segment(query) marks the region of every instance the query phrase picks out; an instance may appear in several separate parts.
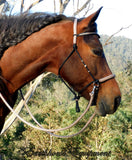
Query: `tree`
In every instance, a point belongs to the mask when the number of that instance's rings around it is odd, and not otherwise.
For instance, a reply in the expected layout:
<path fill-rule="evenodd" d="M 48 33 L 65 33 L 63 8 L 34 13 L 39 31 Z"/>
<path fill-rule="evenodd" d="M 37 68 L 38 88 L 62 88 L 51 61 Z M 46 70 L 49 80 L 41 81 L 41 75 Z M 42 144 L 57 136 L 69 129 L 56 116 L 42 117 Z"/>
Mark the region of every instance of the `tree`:
<path fill-rule="evenodd" d="M 83 1 L 83 3 L 84 4 L 80 5 L 80 0 L 77 0 L 75 4 L 75 1 L 73 0 L 59 0 L 60 8 L 59 9 L 59 13 L 65 13 L 63 12 L 67 9 L 66 8 L 71 1 L 72 1 L 73 5 L 73 9 L 74 7 L 75 11 L 73 11 L 73 14 L 74 16 L 78 14 L 82 11 L 87 8 L 88 11 L 90 8 L 90 4 L 91 0 L 87 0 Z M 58 1 L 54 0 L 54 3 L 56 4 L 56 2 Z M 55 6 L 57 6 L 55 5 L 53 5 Z"/>
<path fill-rule="evenodd" d="M 5 0 L 1 0 L 0 3 L 0 13 L 4 13 L 3 12 L 5 13 L 7 11 L 8 7 L 9 6 L 7 1 Z"/>
<path fill-rule="evenodd" d="M 53 5 L 54 6 L 54 10 L 52 12 L 63 14 L 67 9 L 69 7 L 71 8 L 72 12 L 71 11 L 72 15 L 70 16 L 74 16 L 78 15 L 83 12 L 83 15 L 86 15 L 88 11 L 89 11 L 91 6 L 90 3 L 93 0 L 83 0 L 85 1 L 80 0 L 74 1 L 76 0 L 51 0 L 50 5 Z M 10 15 L 11 13 L 12 15 L 12 11 L 16 4 L 18 5 L 19 2 L 20 9 L 20 13 L 24 12 L 28 12 L 35 6 L 36 6 L 41 3 L 43 4 L 47 3 L 43 0 L 36 0 L 34 1 L 32 0 L 30 4 L 28 2 L 28 8 L 27 6 L 27 2 L 29 1 L 25 0 L 20 0 L 22 1 L 16 0 L 10 0 L 7 2 L 6 0 L 2 0 L 0 3 L 1 8 L 0 13 L 6 13 L 8 10 Z M 25 9 L 26 7 L 26 11 Z"/>
<path fill-rule="evenodd" d="M 126 72 L 128 76 L 132 76 L 132 62 L 130 61 L 128 61 L 127 64 L 126 68 Z"/>
<path fill-rule="evenodd" d="M 0 3 L 1 6 L 3 4 L 7 1 L 5 0 L 1 0 Z"/>

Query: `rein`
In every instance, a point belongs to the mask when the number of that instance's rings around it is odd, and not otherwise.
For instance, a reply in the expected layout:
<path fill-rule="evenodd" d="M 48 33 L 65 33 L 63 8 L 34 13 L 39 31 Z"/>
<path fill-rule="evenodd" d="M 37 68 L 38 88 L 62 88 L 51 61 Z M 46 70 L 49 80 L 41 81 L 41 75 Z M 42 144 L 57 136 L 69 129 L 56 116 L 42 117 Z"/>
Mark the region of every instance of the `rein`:
<path fill-rule="evenodd" d="M 48 129 L 42 128 L 44 127 L 40 124 L 39 123 L 34 117 L 31 113 L 26 103 L 25 99 L 23 99 L 24 103 L 24 105 L 25 105 L 28 112 L 34 121 L 38 126 L 38 127 L 26 121 L 17 114 L 8 103 L 5 99 L 1 93 L 0 92 L 0 97 L 10 111 L 20 120 L 27 125 L 35 129 L 46 132 L 52 136 L 54 136 L 60 138 L 70 138 L 75 136 L 79 134 L 85 130 L 92 120 L 96 114 L 97 113 L 93 113 L 93 114 L 89 119 L 88 121 L 82 129 L 78 132 L 74 134 L 70 135 L 64 135 L 66 136 L 61 135 L 57 135 L 51 132 L 54 132 L 63 131 L 69 129 L 78 123 L 87 112 L 89 109 L 92 103 L 93 98 L 94 96 L 94 92 L 95 88 L 93 88 L 93 90 L 90 94 L 91 97 L 89 103 L 87 107 L 80 117 L 70 125 L 64 128 L 56 129 Z"/>
<path fill-rule="evenodd" d="M 96 114 L 97 113 L 93 113 L 93 114 L 89 119 L 87 123 L 85 125 L 80 131 L 76 133 L 71 135 L 67 135 L 63 136 L 54 134 L 53 132 L 63 131 L 68 129 L 72 127 L 78 123 L 87 112 L 89 109 L 91 105 L 95 95 L 95 93 L 99 88 L 99 84 L 104 82 L 115 77 L 116 76 L 112 74 L 103 78 L 99 79 L 95 79 L 94 77 L 83 60 L 79 53 L 77 49 L 77 42 L 76 44 L 77 38 L 78 36 L 91 35 L 97 35 L 99 38 L 99 35 L 95 32 L 88 32 L 77 34 L 77 19 L 74 20 L 74 24 L 73 31 L 74 29 L 73 40 L 73 49 L 72 51 L 62 64 L 59 69 L 59 74 L 58 74 L 61 79 L 71 92 L 75 95 L 76 105 L 76 111 L 78 112 L 80 111 L 78 103 L 78 101 L 80 98 L 80 94 L 87 88 L 92 84 L 93 84 L 93 88 L 91 93 L 90 94 L 90 99 L 89 103 L 87 107 L 80 117 L 74 122 L 70 125 L 64 128 L 56 129 L 46 129 L 40 124 L 39 123 L 34 117 L 30 111 L 26 103 L 26 101 L 23 95 L 21 93 L 23 101 L 29 114 L 37 125 L 38 125 L 38 127 L 26 121 L 17 114 L 7 102 L 3 96 L 1 92 L 0 95 L 0 97 L 5 104 L 12 113 L 19 119 L 24 123 L 29 126 L 35 129 L 36 129 L 47 132 L 49 134 L 52 136 L 54 136 L 60 138 L 69 138 L 77 135 L 84 131 L 88 125 L 92 120 Z M 67 61 L 72 55 L 75 51 L 76 52 L 87 71 L 93 79 L 93 81 L 88 84 L 79 91 L 78 94 L 64 81 L 60 74 L 62 68 Z"/>

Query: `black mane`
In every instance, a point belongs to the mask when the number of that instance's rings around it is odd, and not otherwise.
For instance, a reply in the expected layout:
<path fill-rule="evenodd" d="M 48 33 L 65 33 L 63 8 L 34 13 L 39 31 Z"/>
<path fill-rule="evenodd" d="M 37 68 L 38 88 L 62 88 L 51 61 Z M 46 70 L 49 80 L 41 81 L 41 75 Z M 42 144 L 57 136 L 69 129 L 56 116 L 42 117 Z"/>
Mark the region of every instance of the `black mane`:
<path fill-rule="evenodd" d="M 21 42 L 33 33 L 36 32 L 50 24 L 56 23 L 62 20 L 69 19 L 63 15 L 52 14 L 42 13 L 34 13 L 32 14 L 24 14 L 17 16 L 1 16 L 0 19 L 0 59 L 3 55 L 5 50 L 14 45 Z"/>

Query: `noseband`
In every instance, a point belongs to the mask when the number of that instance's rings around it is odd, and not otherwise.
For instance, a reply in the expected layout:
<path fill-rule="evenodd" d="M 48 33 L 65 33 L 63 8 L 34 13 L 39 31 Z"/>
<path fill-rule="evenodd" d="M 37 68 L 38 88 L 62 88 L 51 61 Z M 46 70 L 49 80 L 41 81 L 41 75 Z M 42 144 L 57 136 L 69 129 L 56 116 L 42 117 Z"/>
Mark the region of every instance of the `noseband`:
<path fill-rule="evenodd" d="M 98 35 L 96 36 L 101 37 L 95 32 L 85 32 L 78 34 L 77 33 L 77 19 L 74 20 L 73 30 L 74 34 L 73 32 L 73 49 L 72 51 L 64 61 L 61 65 L 59 69 L 59 70 L 58 74 L 60 78 L 68 88 L 74 95 L 75 96 L 74 100 L 76 100 L 76 112 L 80 112 L 80 110 L 79 106 L 78 101 L 80 98 L 82 93 L 92 84 L 93 84 L 93 91 L 94 89 L 96 94 L 94 96 L 96 95 L 97 96 L 100 84 L 101 83 L 102 83 L 115 77 L 115 75 L 113 74 L 110 75 L 100 79 L 96 79 L 91 72 L 83 60 L 81 56 L 78 51 L 77 42 L 77 37 L 81 36 L 90 35 Z M 82 88 L 78 93 L 77 95 L 76 93 L 65 81 L 61 76 L 60 74 L 61 70 L 64 65 L 73 54 L 75 52 L 76 52 L 81 62 L 86 69 L 88 73 L 92 77 L 93 81 L 92 81 Z"/>

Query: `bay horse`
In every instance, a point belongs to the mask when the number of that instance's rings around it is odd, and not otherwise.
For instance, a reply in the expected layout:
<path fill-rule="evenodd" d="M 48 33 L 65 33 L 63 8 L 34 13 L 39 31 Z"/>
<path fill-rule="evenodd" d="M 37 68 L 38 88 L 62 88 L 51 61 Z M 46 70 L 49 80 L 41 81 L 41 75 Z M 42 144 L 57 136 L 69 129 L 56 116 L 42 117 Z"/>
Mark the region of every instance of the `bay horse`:
<path fill-rule="evenodd" d="M 70 18 L 63 15 L 40 13 L 25 14 L 14 16 L 1 16 L 0 19 L 0 92 L 4 97 L 9 104 L 13 107 L 16 101 L 17 97 L 17 93 L 19 89 L 42 73 L 47 72 L 51 72 L 57 75 L 59 74 L 74 90 L 80 93 L 80 96 L 84 96 L 88 101 L 90 97 L 89 94 L 91 91 L 94 83 L 99 84 L 99 89 L 96 98 L 93 103 L 96 107 L 96 113 L 101 116 L 114 113 L 117 109 L 120 103 L 121 99 L 121 93 L 118 85 L 114 77 L 102 83 L 98 83 L 98 79 L 111 75 L 112 73 L 109 68 L 104 54 L 102 46 L 99 40 L 99 36 L 97 33 L 97 26 L 95 22 L 101 10 L 101 8 L 86 18 L 78 19 L 76 22 L 76 30 L 77 34 L 73 35 L 74 18 Z M 6 116 L 10 113 L 6 106 L 0 98 L 0 131 L 2 130 Z M 73 37 L 75 44 L 73 50 Z"/>

